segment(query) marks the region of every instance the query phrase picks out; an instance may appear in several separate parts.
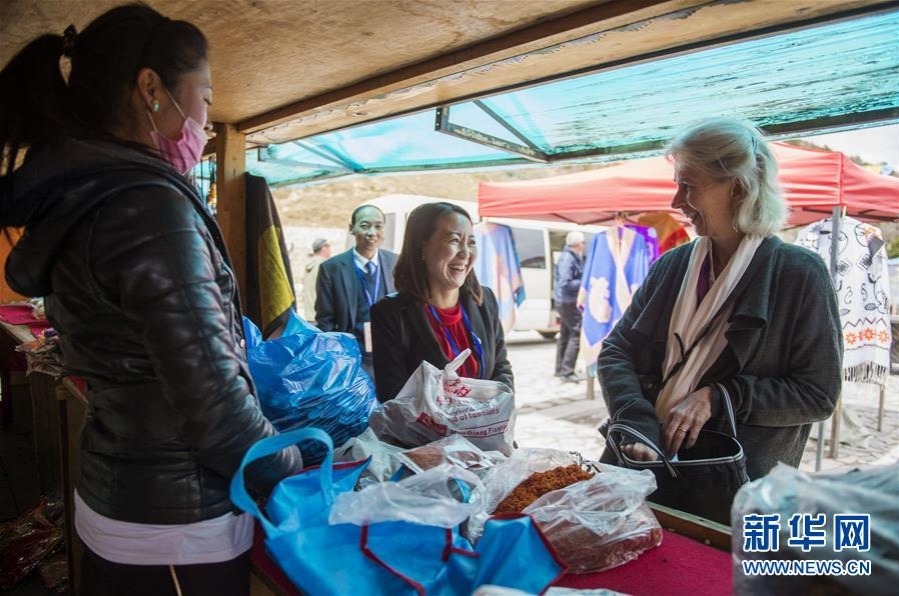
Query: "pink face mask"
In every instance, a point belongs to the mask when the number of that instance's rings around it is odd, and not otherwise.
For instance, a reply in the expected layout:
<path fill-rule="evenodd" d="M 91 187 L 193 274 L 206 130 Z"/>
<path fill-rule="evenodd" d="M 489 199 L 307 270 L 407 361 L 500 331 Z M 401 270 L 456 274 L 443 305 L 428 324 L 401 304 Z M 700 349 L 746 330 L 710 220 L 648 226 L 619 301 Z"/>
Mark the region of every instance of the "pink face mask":
<path fill-rule="evenodd" d="M 184 119 L 180 137 L 176 140 L 168 139 L 159 132 L 149 111 L 147 113 L 154 130 L 149 133 L 162 158 L 171 164 L 175 170 L 182 174 L 186 173 L 200 162 L 203 150 L 208 140 L 203 126 L 191 117 L 185 116 L 179 105 L 167 90 L 166 91 L 176 108 Z"/>

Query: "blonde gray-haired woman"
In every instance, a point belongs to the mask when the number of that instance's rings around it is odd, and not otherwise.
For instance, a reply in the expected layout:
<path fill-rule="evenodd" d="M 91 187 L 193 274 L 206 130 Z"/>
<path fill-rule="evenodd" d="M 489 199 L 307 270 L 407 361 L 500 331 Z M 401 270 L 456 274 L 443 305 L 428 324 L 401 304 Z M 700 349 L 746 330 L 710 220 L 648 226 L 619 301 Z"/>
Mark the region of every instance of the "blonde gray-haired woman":
<path fill-rule="evenodd" d="M 669 454 L 687 454 L 703 428 L 724 428 L 726 399 L 736 414 L 737 437 L 744 449 L 748 475 L 753 479 L 764 475 L 779 461 L 798 466 L 813 422 L 827 418 L 833 412 L 840 389 L 841 333 L 834 289 L 823 261 L 810 251 L 784 243 L 774 235 L 786 220 L 787 208 L 776 182 L 777 164 L 760 131 L 736 119 L 716 118 L 700 122 L 676 136 L 666 152 L 674 162 L 677 191 L 671 205 L 689 219 L 700 238 L 665 254 L 656 262 L 619 323 L 605 341 L 598 362 L 600 382 L 612 418 L 636 429 Z M 621 450 L 631 459 L 649 461 L 659 457 L 648 445 L 629 439 Z M 613 461 L 608 448 L 603 460 Z"/>

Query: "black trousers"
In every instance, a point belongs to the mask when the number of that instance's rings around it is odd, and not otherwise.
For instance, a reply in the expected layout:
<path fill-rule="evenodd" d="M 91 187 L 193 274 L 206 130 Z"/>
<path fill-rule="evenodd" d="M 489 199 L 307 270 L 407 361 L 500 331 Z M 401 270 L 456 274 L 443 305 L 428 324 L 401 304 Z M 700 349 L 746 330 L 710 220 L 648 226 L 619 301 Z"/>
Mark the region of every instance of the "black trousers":
<path fill-rule="evenodd" d="M 179 592 L 183 596 L 250 596 L 250 550 L 233 560 L 219 563 L 169 566 L 165 565 L 128 565 L 107 561 L 84 546 L 84 555 L 82 561 L 82 586 L 81 593 L 87 596 L 178 596 Z"/>
<path fill-rule="evenodd" d="M 555 372 L 559 375 L 568 375 L 574 372 L 579 350 L 582 315 L 575 303 L 557 303 L 556 308 L 560 316 L 560 330 L 557 342 L 557 351 Z"/>

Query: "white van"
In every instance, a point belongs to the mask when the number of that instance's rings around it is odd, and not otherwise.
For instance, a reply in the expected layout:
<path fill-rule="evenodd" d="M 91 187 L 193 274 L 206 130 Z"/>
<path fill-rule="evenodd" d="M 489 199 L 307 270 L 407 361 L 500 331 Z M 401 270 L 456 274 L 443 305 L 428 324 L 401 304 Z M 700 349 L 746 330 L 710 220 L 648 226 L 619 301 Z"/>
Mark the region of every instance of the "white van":
<path fill-rule="evenodd" d="M 459 205 L 468 211 L 474 222 L 487 221 L 510 226 L 519 256 L 526 298 L 517 311 L 514 329 L 522 331 L 536 331 L 546 338 L 553 338 L 559 330 L 558 317 L 551 304 L 554 265 L 563 249 L 567 232 L 577 229 L 585 233 L 588 244 L 593 235 L 604 230 L 602 226 L 581 226 L 563 223 L 501 218 L 479 218 L 477 203 L 450 199 L 413 195 L 386 195 L 360 204 L 377 206 L 385 215 L 385 231 L 383 248 L 399 253 L 401 249 L 408 215 L 416 207 L 424 203 L 442 201 Z M 348 241 L 352 247 L 352 236 Z"/>

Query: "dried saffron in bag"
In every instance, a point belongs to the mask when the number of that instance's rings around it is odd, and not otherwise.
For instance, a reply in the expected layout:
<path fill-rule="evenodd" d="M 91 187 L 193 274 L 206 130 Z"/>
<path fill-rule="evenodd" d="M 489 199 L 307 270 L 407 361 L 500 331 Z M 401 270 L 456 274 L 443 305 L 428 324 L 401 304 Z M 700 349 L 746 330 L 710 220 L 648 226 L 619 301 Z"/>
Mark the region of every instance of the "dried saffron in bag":
<path fill-rule="evenodd" d="M 501 513 L 522 512 L 526 507 L 545 494 L 571 485 L 578 482 L 592 478 L 594 474 L 582 470 L 576 463 L 568 466 L 555 468 L 546 472 L 538 472 L 533 474 L 515 488 L 497 507 L 494 513 Z"/>

